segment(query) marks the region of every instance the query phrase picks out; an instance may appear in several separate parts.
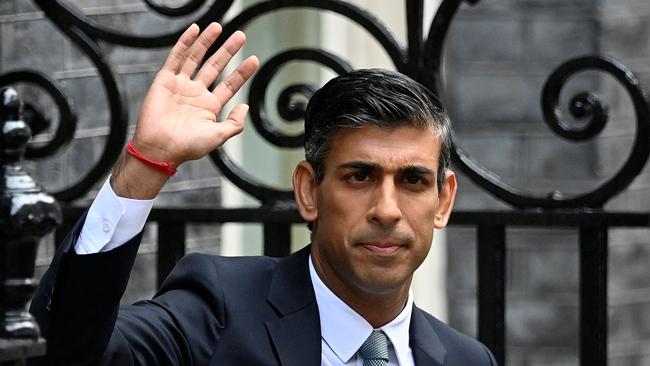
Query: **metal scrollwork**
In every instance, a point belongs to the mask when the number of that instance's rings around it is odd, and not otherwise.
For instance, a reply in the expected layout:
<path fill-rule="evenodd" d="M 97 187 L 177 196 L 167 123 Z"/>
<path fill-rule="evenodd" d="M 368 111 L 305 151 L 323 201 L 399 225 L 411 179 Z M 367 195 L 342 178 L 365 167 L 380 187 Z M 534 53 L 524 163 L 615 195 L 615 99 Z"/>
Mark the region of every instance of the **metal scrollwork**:
<path fill-rule="evenodd" d="M 43 89 L 53 100 L 57 107 L 59 124 L 53 138 L 47 144 L 36 147 L 28 145 L 25 157 L 29 159 L 40 158 L 50 155 L 66 145 L 72 140 L 76 127 L 76 114 L 58 82 L 45 74 L 26 70 L 20 70 L 0 75 L 0 87 L 2 87 L 21 82 L 33 84 Z M 36 107 L 25 104 L 25 119 L 29 124 L 33 134 L 36 135 L 50 127 L 50 122 Z"/>
<path fill-rule="evenodd" d="M 318 1 L 310 0 L 270 0 L 258 3 L 245 9 L 226 24 L 224 24 L 223 34 L 228 36 L 238 29 L 242 29 L 249 23 L 256 18 L 279 10 L 291 8 L 300 8 L 320 10 L 326 10 L 340 15 L 350 20 L 360 26 L 379 42 L 399 70 L 404 67 L 405 53 L 403 49 L 387 27 L 378 19 L 368 12 L 358 7 L 344 1 L 336 0 L 322 0 Z M 221 37 L 222 42 L 228 37 Z M 217 48 L 220 44 L 215 45 Z"/>
<path fill-rule="evenodd" d="M 481 0 L 444 0 L 440 5 L 431 24 L 428 35 L 424 43 L 424 49 L 421 56 L 423 67 L 420 72 L 420 77 L 414 79 L 419 81 L 441 97 L 444 97 L 443 93 L 441 72 L 444 43 L 447 34 L 452 21 L 461 4 L 464 2 L 474 5 Z M 421 19 L 423 14 L 415 15 L 415 19 Z M 409 19 L 409 27 L 411 27 L 411 19 Z M 419 6 L 421 12 L 421 2 Z M 418 28 L 421 29 L 421 23 Z"/>
<path fill-rule="evenodd" d="M 96 184 L 109 170 L 117 160 L 125 143 L 128 124 L 128 111 L 114 73 L 97 43 L 99 39 L 116 44 L 144 48 L 160 47 L 173 44 L 185 27 L 167 34 L 150 36 L 130 35 L 101 26 L 70 5 L 62 1 L 33 0 L 54 23 L 91 61 L 97 70 L 107 96 L 110 113 L 110 131 L 98 162 L 78 181 L 53 194 L 60 201 L 71 201 L 82 196 Z M 54 99 L 60 111 L 60 124 L 54 139 L 46 146 L 30 149 L 27 157 L 38 158 L 50 155 L 70 141 L 76 127 L 76 117 L 60 91 L 60 87 L 52 80 L 41 75 L 27 72 L 18 72 L 2 76 L 2 83 L 30 82 L 37 84 L 47 91 Z M 155 0 L 145 0 L 147 5 L 155 11 L 168 16 L 180 16 L 192 13 L 201 7 L 206 2 L 203 0 L 192 0 L 181 6 L 174 8 L 166 6 Z M 204 14 L 194 21 L 203 26 L 215 20 L 219 20 L 232 4 L 231 1 L 218 1 L 211 5 Z"/>
<path fill-rule="evenodd" d="M 561 90 L 567 80 L 575 74 L 588 70 L 599 70 L 611 75 L 625 88 L 633 102 L 637 120 L 637 128 L 635 142 L 629 157 L 623 167 L 610 179 L 592 191 L 571 197 L 565 197 L 557 190 L 544 197 L 538 197 L 509 186 L 495 174 L 482 166 L 458 146 L 454 147 L 452 155 L 455 164 L 476 183 L 484 189 L 503 201 L 517 208 L 554 208 L 601 207 L 614 196 L 624 190 L 640 172 L 647 161 L 650 153 L 650 112 L 648 108 L 648 101 L 637 77 L 622 64 L 610 58 L 595 56 L 587 56 L 568 61 L 557 68 L 549 77 L 543 90 L 542 105 L 545 121 L 553 131 L 562 137 L 575 141 L 582 141 L 592 138 L 602 131 L 608 119 L 608 109 L 593 93 L 579 93 L 572 98 L 569 109 L 574 118 L 591 118 L 583 128 L 572 128 L 563 120 L 557 107 Z M 450 24 L 462 1 L 458 0 L 442 1 L 432 23 L 429 34 L 425 42 L 424 63 L 426 71 L 419 81 L 444 98 L 444 90 L 440 76 L 443 46 Z M 475 5 L 479 0 L 468 0 L 468 4 Z"/>
<path fill-rule="evenodd" d="M 302 119 L 306 111 L 307 102 L 312 95 L 317 91 L 312 85 L 306 84 L 295 84 L 287 87 L 279 94 L 276 106 L 279 114 L 286 122 L 296 122 Z"/>
<path fill-rule="evenodd" d="M 220 21 L 227 10 L 231 7 L 233 0 L 216 1 L 200 16 L 175 30 L 165 34 L 146 36 L 128 34 L 102 26 L 72 6 L 61 0 L 33 0 L 58 27 L 69 29 L 76 28 L 95 40 L 100 39 L 118 45 L 141 48 L 152 48 L 172 45 L 192 21 L 202 28 L 214 21 Z M 155 11 L 167 16 L 181 16 L 189 14 L 200 7 L 206 0 L 192 0 L 186 4 L 177 8 L 160 5 L 157 0 L 145 0 L 147 5 Z"/>
<path fill-rule="evenodd" d="M 145 36 L 131 35 L 103 27 L 64 1 L 33 0 L 63 33 L 87 55 L 97 70 L 107 95 L 110 112 L 110 131 L 103 151 L 97 163 L 78 181 L 58 192 L 52 194 L 61 201 L 71 201 L 82 196 L 95 185 L 98 180 L 108 172 L 119 156 L 126 139 L 128 123 L 128 111 L 114 73 L 96 42 L 100 39 L 115 44 L 145 48 L 165 46 L 173 44 L 185 27 L 163 35 Z M 63 98 L 59 87 L 52 87 L 53 81 L 39 76 L 28 75 L 23 72 L 4 75 L 2 80 L 13 83 L 24 81 L 36 83 L 48 91 L 57 103 L 60 113 L 60 126 L 52 142 L 45 146 L 30 150 L 27 157 L 38 158 L 49 155 L 69 142 L 75 128 L 76 120 L 67 103 L 62 103 Z M 162 5 L 156 0 L 146 0 L 146 4 L 155 11 L 168 16 L 180 16 L 192 13 L 204 4 L 205 0 L 193 0 L 179 7 L 174 8 Z M 194 21 L 202 26 L 221 18 L 231 5 L 233 1 L 217 1 L 199 18 Z"/>
<path fill-rule="evenodd" d="M 558 108 L 560 91 L 570 77 L 586 70 L 602 71 L 614 77 L 626 89 L 634 104 L 637 120 L 636 138 L 628 159 L 616 175 L 592 191 L 571 197 L 555 192 L 546 197 L 538 197 L 509 186 L 498 177 L 475 161 L 458 146 L 454 147 L 453 158 L 457 166 L 484 189 L 514 207 L 533 208 L 600 207 L 615 195 L 625 189 L 644 166 L 650 153 L 650 117 L 646 98 L 637 78 L 620 63 L 605 57 L 589 56 L 565 62 L 551 74 L 544 88 L 542 105 L 545 121 L 553 131 L 562 137 L 574 141 L 585 141 L 598 135 L 606 125 L 608 118 L 608 107 L 592 93 L 579 93 L 572 98 L 568 109 L 573 117 L 588 120 L 582 127 L 573 127 L 566 123 Z M 160 0 L 142 0 L 153 12 L 170 17 L 194 17 L 184 25 L 165 34 L 151 35 L 129 34 L 102 26 L 62 0 L 33 0 L 49 18 L 86 54 L 97 70 L 106 93 L 110 110 L 110 132 L 100 159 L 78 182 L 54 194 L 59 200 L 70 201 L 83 195 L 105 175 L 118 158 L 126 138 L 127 124 L 127 109 L 114 74 L 97 44 L 99 40 L 135 48 L 152 48 L 172 45 L 189 23 L 194 22 L 203 27 L 213 21 L 220 21 L 233 4 L 233 0 L 215 1 L 210 4 L 204 0 L 187 0 L 171 7 Z M 415 79 L 439 95 L 444 102 L 444 90 L 440 74 L 445 39 L 452 21 L 463 2 L 474 5 L 480 0 L 443 0 L 434 16 L 428 35 L 423 35 L 423 0 L 406 0 L 407 30 L 407 45 L 402 45 L 382 22 L 367 11 L 341 0 L 268 0 L 256 3 L 244 9 L 223 25 L 223 34 L 214 46 L 213 51 L 230 35 L 260 17 L 285 9 L 300 8 L 327 11 L 341 16 L 364 29 L 385 51 L 397 70 Z M 266 92 L 272 79 L 287 63 L 296 61 L 317 63 L 339 74 L 351 69 L 350 65 L 338 56 L 320 49 L 302 48 L 279 52 L 264 63 L 252 81 L 249 95 L 250 115 L 257 132 L 272 145 L 284 148 L 296 148 L 302 145 L 303 134 L 288 135 L 274 126 L 267 109 L 272 104 L 267 101 Z M 18 82 L 32 82 L 47 91 L 59 109 L 59 125 L 53 140 L 44 146 L 29 148 L 27 157 L 38 158 L 50 155 L 67 144 L 74 134 L 76 117 L 55 81 L 38 74 L 22 71 L 1 76 L 0 85 Z M 240 188 L 258 199 L 265 205 L 283 204 L 292 200 L 292 192 L 268 186 L 258 181 L 235 164 L 222 149 L 211 153 L 211 158 L 227 178 Z M 318 86 L 297 82 L 282 89 L 275 104 L 279 116 L 287 122 L 299 121 L 303 118 L 306 101 Z M 39 112 L 34 109 L 34 119 L 41 118 Z M 192 15 L 203 8 L 202 14 Z M 38 132 L 36 120 L 33 128 Z"/>
<path fill-rule="evenodd" d="M 249 100 L 251 107 L 251 117 L 256 130 L 271 143 L 279 147 L 299 147 L 303 145 L 304 134 L 289 136 L 274 128 L 272 122 L 267 118 L 265 93 L 272 78 L 285 63 L 296 61 L 311 61 L 322 64 L 338 74 L 343 74 L 352 70 L 352 67 L 340 58 L 326 51 L 313 49 L 295 49 L 278 54 L 267 61 L 256 74 L 250 85 Z M 305 104 L 291 105 L 297 93 L 308 99 L 315 90 L 314 86 L 302 85 L 292 85 L 284 89 L 278 99 L 278 110 L 281 116 L 290 121 L 301 119 L 304 115 Z"/>
<path fill-rule="evenodd" d="M 630 155 L 620 170 L 612 177 L 592 191 L 565 198 L 559 191 L 552 192 L 546 197 L 537 197 L 518 190 L 505 184 L 496 176 L 481 166 L 459 148 L 455 148 L 455 161 L 463 171 L 482 187 L 504 201 L 518 208 L 567 208 L 584 207 L 599 208 L 617 194 L 623 191 L 642 170 L 650 155 L 650 111 L 647 98 L 638 78 L 622 64 L 610 58 L 599 56 L 585 56 L 568 61 L 558 67 L 548 78 L 542 93 L 542 107 L 546 124 L 561 137 L 574 141 L 584 141 L 594 137 L 603 130 L 608 120 L 608 108 L 596 95 L 586 92 L 579 93 L 572 98 L 569 104 L 569 110 L 574 118 L 590 118 L 583 127 L 573 128 L 564 120 L 558 106 L 560 93 L 567 80 L 578 73 L 590 70 L 602 71 L 614 77 L 625 89 L 632 100 L 636 116 L 636 136 Z"/>
<path fill-rule="evenodd" d="M 110 111 L 110 132 L 100 160 L 80 181 L 54 194 L 59 200 L 70 201 L 83 195 L 107 172 L 117 159 L 126 139 L 127 119 L 127 110 L 113 72 L 99 49 L 97 41 L 101 40 L 115 44 L 141 48 L 149 48 L 172 45 L 187 25 L 166 34 L 147 36 L 128 34 L 101 26 L 64 1 L 33 0 L 44 12 L 91 60 L 97 69 L 107 94 Z M 349 19 L 364 28 L 384 47 L 397 69 L 405 69 L 405 52 L 387 28 L 377 19 L 362 9 L 340 0 L 312 1 L 302 0 L 286 1 L 271 1 L 254 4 L 235 16 L 231 21 L 223 25 L 223 35 L 214 47 L 218 47 L 228 36 L 260 16 L 285 8 L 308 8 L 332 11 Z M 302 145 L 303 135 L 288 136 L 276 129 L 267 117 L 265 92 L 270 81 L 280 67 L 290 61 L 307 61 L 321 64 L 339 74 L 351 70 L 350 66 L 340 58 L 323 50 L 311 49 L 299 49 L 283 52 L 268 60 L 252 82 L 250 100 L 253 123 L 258 132 L 272 144 L 282 147 L 298 147 Z M 217 166 L 223 171 L 224 175 L 242 189 L 267 204 L 293 199 L 290 191 L 276 189 L 258 182 L 235 165 L 221 149 L 211 155 Z M 304 113 L 305 102 L 311 95 L 315 87 L 305 84 L 287 86 L 280 94 L 277 103 L 279 115 L 287 121 L 299 121 Z M 157 13 L 170 17 L 187 16 L 200 9 L 207 2 L 199 0 L 190 0 L 177 7 L 170 7 L 157 0 L 143 0 L 147 6 Z M 60 127 L 52 143 L 34 157 L 46 156 L 69 141 L 69 131 L 74 132 L 74 117 L 58 104 L 62 113 Z M 192 21 L 203 27 L 213 21 L 219 21 L 232 4 L 232 0 L 214 2 Z"/>
<path fill-rule="evenodd" d="M 71 201 L 80 197 L 91 189 L 101 177 L 105 175 L 120 155 L 121 149 L 125 142 L 128 124 L 127 119 L 128 113 L 117 83 L 114 73 L 105 58 L 96 41 L 74 25 L 66 22 L 65 13 L 52 10 L 54 6 L 59 5 L 58 2 L 35 1 L 39 5 L 60 29 L 66 35 L 87 55 L 97 70 L 107 95 L 110 112 L 110 131 L 98 162 L 76 182 L 53 194 L 60 201 Z M 13 82 L 30 81 L 38 83 L 58 101 L 57 94 L 60 94 L 59 87 L 51 88 L 51 82 L 45 82 L 34 76 L 27 75 L 27 80 L 23 78 L 14 78 Z M 69 115 L 69 119 L 60 119 L 60 125 L 65 125 L 58 131 L 74 131 L 76 119 Z M 55 136 L 56 144 L 45 151 L 41 151 L 38 157 L 42 157 L 65 145 Z M 66 106 L 61 110 L 65 113 Z"/>
<path fill-rule="evenodd" d="M 289 136 L 276 129 L 267 117 L 265 93 L 272 78 L 286 62 L 300 60 L 317 62 L 329 68 L 340 75 L 351 70 L 351 66 L 341 59 L 327 51 L 312 49 L 294 49 L 279 54 L 273 57 L 264 64 L 257 73 L 251 83 L 249 95 L 250 113 L 253 123 L 257 131 L 271 143 L 280 147 L 299 147 L 303 145 L 304 134 Z M 279 190 L 258 182 L 235 164 L 227 155 L 223 149 L 219 149 L 211 156 L 224 175 L 241 189 L 265 203 L 277 201 L 284 201 L 293 199 L 293 193 L 289 190 Z M 293 105 L 292 98 L 299 94 L 303 97 L 308 99 L 315 90 L 314 86 L 301 84 L 299 85 L 290 85 L 281 92 L 277 102 L 280 115 L 290 121 L 294 121 L 304 116 L 305 106 L 303 101 Z"/>
<path fill-rule="evenodd" d="M 187 2 L 187 3 L 177 7 L 172 7 L 162 4 L 156 0 L 144 0 L 148 7 L 162 15 L 170 16 L 181 16 L 188 15 L 199 9 L 202 5 L 206 3 L 206 0 L 192 0 Z"/>
<path fill-rule="evenodd" d="M 607 107 L 601 102 L 597 96 L 590 93 L 580 93 L 572 98 L 569 108 L 575 118 L 590 118 L 588 122 L 583 128 L 571 129 L 562 118 L 558 105 L 558 101 L 561 89 L 569 78 L 577 73 L 587 70 L 597 70 L 602 71 L 614 77 L 625 89 L 633 102 L 636 118 L 636 134 L 634 144 L 631 152 L 623 166 L 615 175 L 591 192 L 567 199 L 555 201 L 560 204 L 572 207 L 577 206 L 600 207 L 615 195 L 624 190 L 641 171 L 650 154 L 650 112 L 646 95 L 637 76 L 622 64 L 608 57 L 594 56 L 587 56 L 568 61 L 556 69 L 549 77 L 544 87 L 542 97 L 542 104 L 545 120 L 551 129 L 563 137 L 575 141 L 582 141 L 593 137 L 602 131 L 608 120 Z"/>
<path fill-rule="evenodd" d="M 249 95 L 250 115 L 256 131 L 270 143 L 278 147 L 297 148 L 303 145 L 304 134 L 288 135 L 277 129 L 268 118 L 266 92 L 273 77 L 287 63 L 297 61 L 307 61 L 322 65 L 339 74 L 353 70 L 351 66 L 341 58 L 329 52 L 319 49 L 301 48 L 288 50 L 274 55 L 263 64 L 251 82 Z M 244 10 L 229 22 L 224 24 L 222 40 L 238 29 L 242 29 L 256 18 L 286 8 L 312 8 L 332 11 L 353 21 L 368 31 L 386 50 L 398 69 L 404 67 L 405 52 L 385 26 L 367 12 L 346 2 L 333 0 L 319 1 L 293 0 L 295 1 L 267 1 L 256 4 Z M 241 189 L 261 201 L 264 205 L 281 206 L 290 205 L 293 199 L 293 191 L 274 188 L 260 182 L 236 165 L 221 148 L 211 154 L 212 159 L 226 177 Z M 304 117 L 305 100 L 309 98 L 316 88 L 307 84 L 294 84 L 286 87 L 281 91 L 276 104 L 280 116 L 289 122 L 300 120 Z M 217 43 L 214 47 L 221 46 Z"/>

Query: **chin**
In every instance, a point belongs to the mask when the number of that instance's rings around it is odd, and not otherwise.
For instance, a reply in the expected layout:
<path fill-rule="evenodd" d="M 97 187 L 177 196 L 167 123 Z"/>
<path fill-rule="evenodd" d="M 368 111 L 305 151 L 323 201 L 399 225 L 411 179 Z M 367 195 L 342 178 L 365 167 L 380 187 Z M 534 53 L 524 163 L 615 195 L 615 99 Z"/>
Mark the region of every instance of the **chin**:
<path fill-rule="evenodd" d="M 359 281 L 361 285 L 357 287 L 359 287 L 366 292 L 371 294 L 382 295 L 394 293 L 403 290 L 405 286 L 411 285 L 409 281 L 401 276 L 397 278 L 385 278 L 379 282 L 376 277 L 374 278 L 368 278 L 368 276 L 364 276 L 367 278 L 365 280 Z"/>

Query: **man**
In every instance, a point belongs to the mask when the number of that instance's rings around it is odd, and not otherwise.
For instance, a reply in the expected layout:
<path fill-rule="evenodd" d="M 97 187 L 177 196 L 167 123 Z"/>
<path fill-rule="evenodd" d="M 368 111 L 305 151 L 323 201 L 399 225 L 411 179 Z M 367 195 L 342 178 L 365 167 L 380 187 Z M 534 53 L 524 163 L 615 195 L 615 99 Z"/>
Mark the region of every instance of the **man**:
<path fill-rule="evenodd" d="M 299 212 L 312 229 L 312 245 L 284 259 L 257 257 L 227 258 L 193 254 L 181 260 L 153 299 L 118 308 L 152 201 L 177 166 L 188 160 L 198 159 L 241 131 L 247 108 L 238 104 L 223 122 L 214 123 L 221 108 L 258 67 L 255 57 L 247 58 L 211 92 L 208 88 L 244 43 L 244 33 L 234 33 L 197 72 L 197 66 L 222 29 L 215 22 L 200 34 L 197 26 L 191 26 L 175 45 L 144 100 L 133 140 L 89 210 L 60 247 L 31 307 L 48 339 L 48 355 L 42 364 L 184 365 L 497 365 L 489 351 L 480 343 L 456 331 L 414 306 L 410 285 L 413 273 L 427 256 L 435 229 L 446 226 L 456 193 L 456 178 L 448 168 L 451 139 L 447 117 L 434 105 L 434 98 L 425 88 L 400 74 L 378 70 L 361 70 L 333 79 L 311 98 L 305 117 L 305 160 L 297 165 L 292 181 Z"/>

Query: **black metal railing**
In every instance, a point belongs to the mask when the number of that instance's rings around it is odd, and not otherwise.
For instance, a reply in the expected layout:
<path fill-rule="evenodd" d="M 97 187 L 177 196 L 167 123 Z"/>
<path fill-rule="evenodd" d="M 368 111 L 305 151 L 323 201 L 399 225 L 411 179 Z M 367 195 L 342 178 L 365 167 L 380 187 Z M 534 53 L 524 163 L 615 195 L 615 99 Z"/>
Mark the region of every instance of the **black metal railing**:
<path fill-rule="evenodd" d="M 457 212 L 452 215 L 451 225 L 469 226 L 477 229 L 478 303 L 478 337 L 491 348 L 501 365 L 505 365 L 506 260 L 507 256 L 506 230 L 513 228 L 573 228 L 579 232 L 580 274 L 580 361 L 582 365 L 605 365 L 607 361 L 607 266 L 608 229 L 620 227 L 650 227 L 650 213 L 606 212 L 602 209 L 607 202 L 625 189 L 644 167 L 650 154 L 650 112 L 647 99 L 636 76 L 623 65 L 608 57 L 588 55 L 565 62 L 551 73 L 542 91 L 542 109 L 545 121 L 558 136 L 574 141 L 590 140 L 602 131 L 608 121 L 607 106 L 595 94 L 586 92 L 575 95 L 570 104 L 571 116 L 589 120 L 583 127 L 572 128 L 565 122 L 558 106 L 561 92 L 566 82 L 576 74 L 594 70 L 613 77 L 627 92 L 633 104 L 636 117 L 636 136 L 627 160 L 619 171 L 594 190 L 567 197 L 557 192 L 547 196 L 536 196 L 511 187 L 456 146 L 453 152 L 454 165 L 483 189 L 513 207 L 512 211 Z M 127 136 L 127 108 L 114 73 L 97 42 L 141 48 L 170 46 L 191 21 L 204 28 L 210 21 L 220 21 L 234 1 L 216 1 L 207 7 L 205 1 L 192 0 L 177 8 L 165 7 L 153 1 L 143 0 L 154 12 L 171 17 L 187 16 L 203 6 L 205 10 L 199 16 L 167 34 L 148 36 L 128 34 L 99 25 L 77 9 L 61 0 L 33 0 L 50 20 L 90 59 L 100 77 L 110 109 L 106 142 L 98 162 L 75 182 L 52 194 L 66 204 L 63 209 L 64 221 L 56 236 L 64 234 L 85 209 L 73 206 L 72 201 L 83 196 L 107 174 L 122 150 Z M 445 37 L 462 0 L 443 0 L 433 20 L 428 35 L 423 34 L 423 0 L 405 0 L 407 19 L 407 43 L 403 46 L 379 19 L 352 4 L 337 0 L 269 0 L 259 2 L 241 10 L 223 25 L 223 39 L 259 17 L 281 9 L 296 8 L 320 10 L 336 13 L 365 29 L 384 49 L 397 70 L 413 78 L 444 98 L 441 68 Z M 292 200 L 292 193 L 265 185 L 248 174 L 219 149 L 209 156 L 226 178 L 259 202 L 259 208 L 157 208 L 152 211 L 149 221 L 158 223 L 158 278 L 162 279 L 185 252 L 186 225 L 190 223 L 261 223 L 264 228 L 264 253 L 276 256 L 287 255 L 290 250 L 290 224 L 301 222 Z M 296 148 L 302 145 L 303 134 L 288 135 L 274 128 L 267 116 L 265 92 L 271 80 L 282 66 L 294 60 L 311 61 L 340 74 L 352 68 L 343 58 L 321 49 L 299 48 L 278 53 L 267 60 L 252 80 L 247 102 L 251 105 L 250 115 L 256 130 L 274 146 Z M 48 76 L 33 71 L 14 71 L 0 75 L 0 86 L 21 82 L 31 83 L 41 88 L 52 97 L 59 111 L 60 122 L 54 137 L 44 146 L 27 148 L 26 156 L 34 159 L 52 155 L 62 149 L 72 139 L 76 126 L 76 116 L 60 85 Z M 304 111 L 305 101 L 317 87 L 307 84 L 295 84 L 286 87 L 279 95 L 278 114 L 286 120 L 300 119 Z M 34 108 L 33 121 L 43 120 L 42 114 Z M 469 5 L 476 4 L 479 0 L 466 0 Z"/>

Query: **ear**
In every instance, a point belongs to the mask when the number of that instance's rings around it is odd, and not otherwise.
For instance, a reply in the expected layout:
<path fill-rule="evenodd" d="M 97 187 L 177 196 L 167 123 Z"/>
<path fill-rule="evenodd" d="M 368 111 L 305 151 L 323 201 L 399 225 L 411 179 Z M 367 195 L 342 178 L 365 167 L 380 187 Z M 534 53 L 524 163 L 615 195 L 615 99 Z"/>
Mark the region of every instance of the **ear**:
<path fill-rule="evenodd" d="M 295 198 L 300 214 L 305 221 L 314 222 L 318 217 L 317 191 L 318 187 L 314 170 L 310 163 L 306 161 L 301 161 L 296 167 L 293 176 L 293 185 Z"/>
<path fill-rule="evenodd" d="M 457 188 L 457 183 L 455 173 L 447 169 L 443 185 L 440 189 L 438 206 L 436 212 L 434 219 L 434 224 L 435 228 L 440 229 L 444 228 L 446 226 L 454 204 Z"/>

